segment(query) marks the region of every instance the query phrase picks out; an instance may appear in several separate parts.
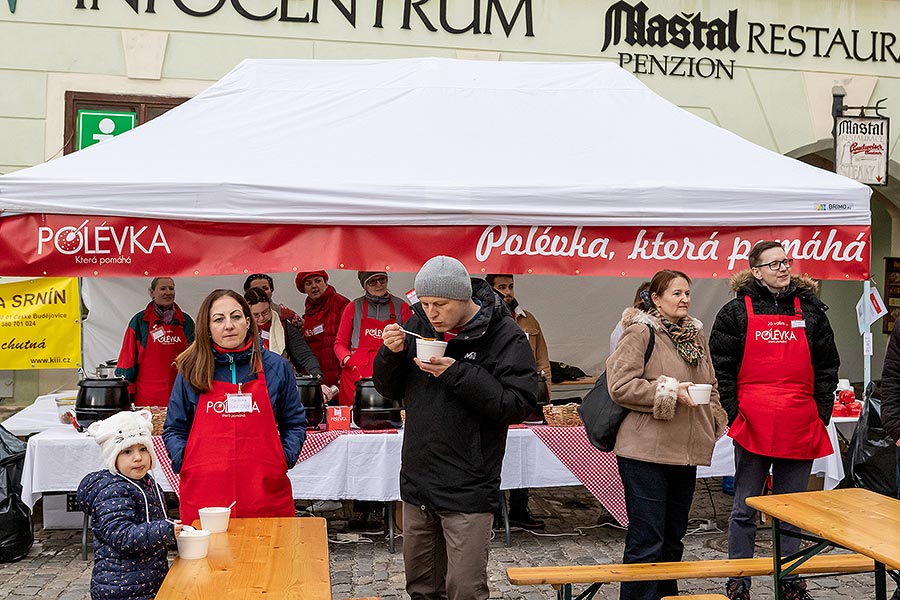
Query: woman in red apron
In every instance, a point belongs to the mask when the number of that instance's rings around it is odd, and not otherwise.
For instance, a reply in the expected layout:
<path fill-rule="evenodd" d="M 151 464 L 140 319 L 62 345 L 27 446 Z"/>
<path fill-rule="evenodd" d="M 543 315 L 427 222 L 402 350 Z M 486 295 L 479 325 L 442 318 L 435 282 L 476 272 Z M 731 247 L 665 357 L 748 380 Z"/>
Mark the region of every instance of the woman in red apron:
<path fill-rule="evenodd" d="M 174 471 L 181 474 L 180 517 L 186 524 L 196 520 L 198 509 L 205 506 L 227 506 L 236 501 L 232 513 L 234 517 L 284 517 L 295 516 L 291 485 L 286 473 L 296 462 L 305 437 L 306 419 L 296 386 L 293 368 L 285 359 L 259 347 L 259 332 L 244 298 L 230 290 L 216 290 L 205 299 L 198 315 L 198 338 L 178 359 L 179 374 L 173 390 L 163 434 Z"/>
<path fill-rule="evenodd" d="M 830 413 L 839 360 L 832 331 L 825 313 L 826 307 L 815 297 L 815 282 L 791 274 L 792 262 L 779 242 L 765 241 L 757 244 L 749 253 L 750 270 L 735 274 L 731 283 L 738 296 L 719 311 L 710 341 L 723 405 L 733 420 L 728 434 L 734 440 L 735 463 L 735 499 L 729 522 L 729 558 L 751 558 L 754 554 L 758 512 L 746 505 L 746 498 L 760 494 L 771 469 L 772 492 L 776 494 L 806 491 L 813 460 L 831 454 L 833 450 L 825 425 Z M 733 600 L 750 600 L 751 578 L 731 578 L 726 585 L 726 595 Z M 805 583 L 794 577 L 781 581 L 781 597 L 790 600 L 809 598 Z M 799 549 L 799 538 L 784 537 L 781 553 L 789 556 Z"/>
<path fill-rule="evenodd" d="M 116 374 L 125 377 L 132 385 L 135 406 L 166 406 L 177 374 L 174 362 L 177 356 L 187 348 L 194 338 L 194 323 L 175 302 L 175 284 L 173 279 L 168 277 L 156 277 L 151 282 L 149 290 L 151 301 L 143 311 L 136 314 L 131 320 L 127 329 L 117 362 Z"/>
<path fill-rule="evenodd" d="M 339 405 L 353 406 L 356 384 L 361 378 L 372 378 L 374 357 L 383 343 L 381 336 L 384 326 L 390 323 L 402 323 L 409 319 L 412 313 L 407 303 L 398 297 L 390 294 L 388 290 L 388 277 L 386 272 L 374 272 L 360 271 L 357 276 L 366 293 L 349 304 L 344 309 L 334 346 L 334 351 L 341 364 L 341 373 L 339 389 Z"/>

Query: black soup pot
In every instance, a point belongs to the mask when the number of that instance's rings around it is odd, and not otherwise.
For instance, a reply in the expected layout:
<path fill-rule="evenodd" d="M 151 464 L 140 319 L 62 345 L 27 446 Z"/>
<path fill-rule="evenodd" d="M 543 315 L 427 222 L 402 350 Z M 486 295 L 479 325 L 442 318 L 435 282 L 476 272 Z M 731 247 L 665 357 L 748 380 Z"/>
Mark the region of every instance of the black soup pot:
<path fill-rule="evenodd" d="M 112 377 L 103 379 L 95 378 L 86 378 L 79 382 L 79 389 L 76 399 L 74 412 L 75 416 L 74 422 L 77 429 L 81 432 L 94 422 L 102 420 L 119 412 L 132 410 L 128 389 L 128 382 L 122 377 Z"/>
<path fill-rule="evenodd" d="M 543 407 L 547 405 L 550 400 L 546 383 L 546 377 L 542 375 L 538 375 L 537 377 L 535 394 L 537 403 L 537 410 L 526 418 L 525 421 L 530 422 L 534 422 L 543 421 Z"/>
<path fill-rule="evenodd" d="M 301 402 L 304 407 L 307 421 L 307 427 L 312 428 L 319 429 L 319 425 L 323 422 L 325 411 L 324 398 L 321 388 L 321 381 L 318 377 L 309 375 L 297 375 L 296 382 Z"/>
<path fill-rule="evenodd" d="M 401 401 L 385 398 L 377 391 L 371 378 L 362 378 L 356 384 L 356 388 L 353 409 L 353 421 L 361 429 L 369 430 L 388 429 L 396 429 L 402 425 L 401 411 L 403 406 Z"/>

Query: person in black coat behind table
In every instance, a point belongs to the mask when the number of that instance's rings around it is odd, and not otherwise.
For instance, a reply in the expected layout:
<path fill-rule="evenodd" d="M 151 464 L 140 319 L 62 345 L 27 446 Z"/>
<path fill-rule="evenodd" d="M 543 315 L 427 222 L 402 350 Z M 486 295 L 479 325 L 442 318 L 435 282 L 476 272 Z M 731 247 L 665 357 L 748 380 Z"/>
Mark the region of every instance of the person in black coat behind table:
<path fill-rule="evenodd" d="M 463 264 L 453 258 L 439 255 L 426 262 L 416 276 L 415 287 L 419 302 L 413 306 L 413 315 L 404 325 L 404 329 L 448 342 L 444 356 L 425 363 L 416 358 L 415 338 L 406 335 L 396 323 L 384 326 L 383 345 L 374 358 L 374 384 L 385 397 L 405 398 L 406 414 L 400 481 L 403 510 L 406 589 L 413 600 L 444 598 L 452 600 L 479 600 L 488 598 L 487 563 L 493 515 L 500 505 L 500 475 L 509 424 L 518 423 L 536 409 L 535 391 L 537 383 L 534 356 L 523 331 L 510 319 L 501 299 L 484 280 L 470 278 Z"/>

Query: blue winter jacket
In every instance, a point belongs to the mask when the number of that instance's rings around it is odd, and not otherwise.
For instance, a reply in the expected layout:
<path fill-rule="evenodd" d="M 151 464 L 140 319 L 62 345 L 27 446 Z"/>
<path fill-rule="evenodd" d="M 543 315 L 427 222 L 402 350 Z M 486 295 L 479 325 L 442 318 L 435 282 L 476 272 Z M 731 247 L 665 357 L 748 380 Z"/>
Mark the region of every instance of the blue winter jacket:
<path fill-rule="evenodd" d="M 80 509 L 90 515 L 94 538 L 94 563 L 90 588 L 92 599 L 148 600 L 154 598 L 168 572 L 167 545 L 175 544 L 174 525 L 166 520 L 161 490 L 150 474 L 146 475 L 140 480 L 134 480 L 104 470 L 90 473 L 83 478 L 78 487 L 76 499 Z"/>
<path fill-rule="evenodd" d="M 300 399 L 293 368 L 287 360 L 267 350 L 262 350 L 262 361 L 268 391 L 286 462 L 286 470 L 296 465 L 306 435 L 306 422 L 305 411 Z M 170 399 L 162 436 L 174 471 L 180 473 L 185 449 L 200 396 L 199 392 L 187 383 L 179 372 Z M 232 382 L 232 374 L 236 383 L 245 383 L 258 378 L 251 368 L 250 361 L 252 350 L 248 349 L 244 351 L 223 353 L 214 350 L 214 380 Z"/>

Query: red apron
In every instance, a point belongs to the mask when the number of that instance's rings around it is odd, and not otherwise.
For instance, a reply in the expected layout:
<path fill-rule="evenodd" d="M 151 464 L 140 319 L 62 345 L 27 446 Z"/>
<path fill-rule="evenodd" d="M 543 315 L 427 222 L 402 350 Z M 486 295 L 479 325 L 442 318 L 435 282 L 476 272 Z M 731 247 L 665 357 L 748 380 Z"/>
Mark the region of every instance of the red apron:
<path fill-rule="evenodd" d="M 833 450 L 825 427 L 819 417 L 814 397 L 814 379 L 810 351 L 805 331 L 799 297 L 794 298 L 795 315 L 755 315 L 750 297 L 745 295 L 748 325 L 743 359 L 737 381 L 738 415 L 729 431 L 729 436 L 750 452 L 768 457 L 803 460 L 814 459 L 831 454 Z"/>
<path fill-rule="evenodd" d="M 359 344 L 357 348 L 353 349 L 349 358 L 341 371 L 339 390 L 339 404 L 343 406 L 352 406 L 354 402 L 356 382 L 363 378 L 371 378 L 373 374 L 373 364 L 374 358 L 383 343 L 381 335 L 384 327 L 391 323 L 397 322 L 397 316 L 394 312 L 394 303 L 392 298 L 390 302 L 391 312 L 388 320 L 380 320 L 368 317 L 368 301 L 366 297 L 363 302 L 362 317 L 360 321 Z"/>
<path fill-rule="evenodd" d="M 323 383 L 327 385 L 337 385 L 339 378 L 339 365 L 334 357 L 333 340 L 333 331 L 331 335 L 332 345 L 327 344 L 325 328 L 325 318 L 328 314 L 328 310 L 321 310 L 316 313 L 305 315 L 302 331 L 306 342 L 318 360 L 323 371 Z M 328 368 L 329 362 L 336 367 L 332 372 Z"/>
<path fill-rule="evenodd" d="M 231 515 L 237 518 L 258 517 L 293 517 L 295 513 L 290 481 L 287 475 L 287 467 L 266 385 L 265 373 L 259 372 L 258 379 L 241 385 L 241 392 L 252 395 L 252 411 L 244 413 L 226 413 L 226 394 L 238 392 L 238 385 L 214 380 L 212 390 L 200 396 L 185 450 L 181 473 L 180 518 L 187 525 L 198 519 L 198 509 L 207 506 L 227 506 L 237 500 Z"/>
<path fill-rule="evenodd" d="M 134 405 L 139 406 L 168 406 L 170 396 L 177 374 L 177 369 L 174 363 L 176 357 L 188 347 L 187 340 L 183 325 L 172 324 L 168 325 L 159 322 L 152 325 L 148 333 L 146 346 L 141 354 L 135 386 L 135 394 Z"/>

